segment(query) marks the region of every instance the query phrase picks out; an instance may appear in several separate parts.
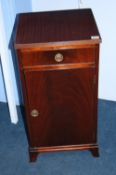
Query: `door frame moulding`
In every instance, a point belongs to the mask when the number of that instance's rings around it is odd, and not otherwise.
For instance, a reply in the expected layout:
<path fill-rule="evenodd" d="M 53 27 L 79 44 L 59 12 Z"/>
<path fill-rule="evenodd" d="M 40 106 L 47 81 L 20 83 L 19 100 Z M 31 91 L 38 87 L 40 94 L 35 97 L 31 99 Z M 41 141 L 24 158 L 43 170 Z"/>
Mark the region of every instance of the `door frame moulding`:
<path fill-rule="evenodd" d="M 6 36 L 4 28 L 4 24 L 2 8 L 1 3 L 0 4 L 0 47 L 1 63 L 3 72 L 3 76 L 4 80 L 6 93 L 7 99 L 9 110 L 11 120 L 11 124 L 12 123 L 16 124 L 18 121 L 18 116 L 17 111 L 15 98 L 14 89 L 12 82 L 11 73 L 8 61 L 9 57 L 9 53 L 7 43 Z"/>

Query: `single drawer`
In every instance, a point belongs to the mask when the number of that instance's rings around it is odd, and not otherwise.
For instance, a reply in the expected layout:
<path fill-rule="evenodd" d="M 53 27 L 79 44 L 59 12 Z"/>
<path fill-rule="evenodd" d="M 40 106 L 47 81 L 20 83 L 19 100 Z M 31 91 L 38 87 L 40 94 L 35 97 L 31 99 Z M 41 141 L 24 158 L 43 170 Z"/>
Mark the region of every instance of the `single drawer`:
<path fill-rule="evenodd" d="M 20 60 L 23 67 L 28 66 L 46 65 L 50 65 L 67 64 L 80 63 L 84 63 L 95 62 L 95 48 L 83 48 L 81 49 L 76 49 L 64 50 L 46 51 L 28 51 L 21 51 L 21 55 Z"/>

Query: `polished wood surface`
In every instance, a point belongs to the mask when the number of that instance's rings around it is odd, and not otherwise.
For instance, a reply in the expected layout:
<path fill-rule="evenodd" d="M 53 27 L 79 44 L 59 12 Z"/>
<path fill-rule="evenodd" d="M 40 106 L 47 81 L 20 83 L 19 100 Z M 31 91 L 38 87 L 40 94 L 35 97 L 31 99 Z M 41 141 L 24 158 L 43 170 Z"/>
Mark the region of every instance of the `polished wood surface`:
<path fill-rule="evenodd" d="M 95 47 L 93 48 L 89 47 L 91 48 L 72 49 L 64 50 L 46 51 L 42 52 L 38 51 L 20 51 L 21 56 L 21 60 L 22 66 L 28 68 L 29 66 L 46 65 L 58 65 L 65 64 L 80 63 L 94 63 L 95 61 Z M 61 62 L 57 62 L 55 59 L 55 57 L 57 54 L 61 54 L 63 56 L 63 60 Z M 86 57 L 86 61 L 85 59 Z"/>
<path fill-rule="evenodd" d="M 20 16 L 18 24 L 15 45 L 16 48 L 22 48 L 27 47 L 40 46 L 40 48 L 42 43 L 44 48 L 44 44 L 51 45 L 55 47 L 54 43 L 56 43 L 60 45 L 62 45 L 68 42 L 75 42 L 79 41 L 79 43 L 83 43 L 84 40 L 87 43 L 91 42 L 90 43 L 94 42 L 99 43 L 101 39 L 97 28 L 96 25 L 91 9 L 86 9 L 85 8 L 84 13 L 82 9 L 78 10 L 72 10 L 56 11 L 48 12 L 28 13 L 20 14 Z M 97 38 L 91 39 L 92 36 L 97 36 Z"/>
<path fill-rule="evenodd" d="M 94 78 L 94 68 L 84 69 L 69 70 L 41 71 L 42 72 L 35 71 L 31 72 L 25 71 L 25 76 L 27 91 L 27 97 L 29 100 L 29 114 L 34 109 L 38 110 L 41 114 L 37 117 L 32 117 L 30 114 L 29 119 L 30 123 L 33 123 L 32 132 L 32 146 L 49 146 L 82 144 L 88 143 L 95 142 L 93 129 L 94 123 L 93 113 L 89 113 L 93 108 L 93 98 L 94 88 L 93 84 Z"/>
<path fill-rule="evenodd" d="M 28 135 L 30 161 L 35 161 L 39 152 L 53 151 L 78 150 L 90 150 L 93 156 L 97 157 L 99 154 L 97 140 L 97 107 L 98 85 L 99 52 L 99 44 L 101 40 L 91 9 L 86 9 L 84 10 L 71 10 L 51 12 L 46 12 L 28 13 L 19 15 L 15 44 L 19 66 L 20 74 L 22 82 L 22 88 L 24 100 L 25 111 L 26 127 Z M 59 53 L 63 58 L 59 63 L 55 57 Z M 96 38 L 91 38 L 92 35 Z"/>

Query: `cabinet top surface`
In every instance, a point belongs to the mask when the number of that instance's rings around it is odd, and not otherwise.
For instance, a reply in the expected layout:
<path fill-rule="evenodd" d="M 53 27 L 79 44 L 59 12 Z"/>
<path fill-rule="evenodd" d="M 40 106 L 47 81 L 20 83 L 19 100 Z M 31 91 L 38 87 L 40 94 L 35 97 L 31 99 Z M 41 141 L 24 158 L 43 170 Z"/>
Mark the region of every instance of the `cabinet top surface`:
<path fill-rule="evenodd" d="M 27 13 L 19 14 L 17 19 L 16 34 L 14 44 L 15 44 L 15 48 L 39 47 L 40 43 L 44 47 L 45 44 L 51 45 L 59 43 L 59 45 L 65 45 L 65 43 L 72 44 L 84 44 L 99 43 L 101 40 L 99 32 L 92 12 L 91 9 L 77 9 L 75 10 L 67 10 L 59 11 L 43 12 Z"/>

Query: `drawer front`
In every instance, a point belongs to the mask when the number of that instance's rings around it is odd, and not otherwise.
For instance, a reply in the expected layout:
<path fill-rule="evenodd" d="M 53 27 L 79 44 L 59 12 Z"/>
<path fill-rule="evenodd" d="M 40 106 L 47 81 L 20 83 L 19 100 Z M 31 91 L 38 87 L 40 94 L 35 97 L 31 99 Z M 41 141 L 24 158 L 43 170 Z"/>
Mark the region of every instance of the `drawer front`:
<path fill-rule="evenodd" d="M 94 63 L 95 61 L 95 48 L 84 48 L 80 49 L 76 49 L 64 50 L 46 51 L 42 52 L 43 51 L 21 51 L 21 55 L 20 60 L 23 67 L 28 66 L 48 65 L 58 65 L 65 64 L 82 63 Z"/>

